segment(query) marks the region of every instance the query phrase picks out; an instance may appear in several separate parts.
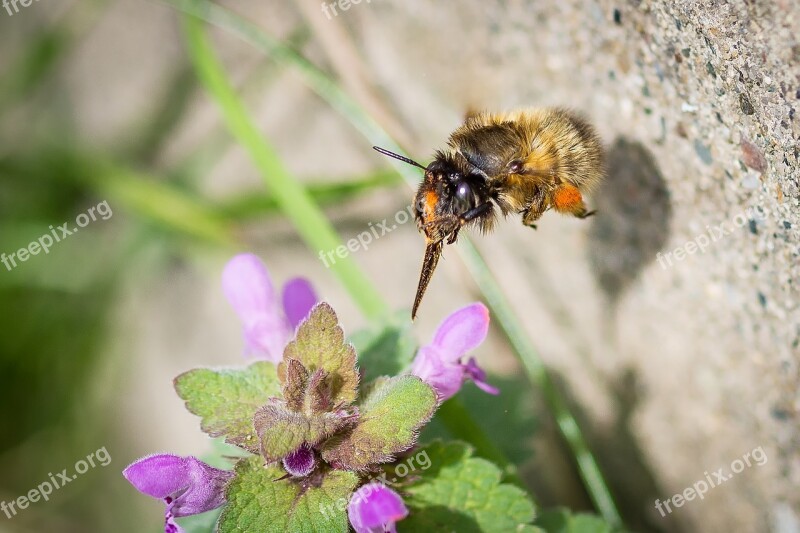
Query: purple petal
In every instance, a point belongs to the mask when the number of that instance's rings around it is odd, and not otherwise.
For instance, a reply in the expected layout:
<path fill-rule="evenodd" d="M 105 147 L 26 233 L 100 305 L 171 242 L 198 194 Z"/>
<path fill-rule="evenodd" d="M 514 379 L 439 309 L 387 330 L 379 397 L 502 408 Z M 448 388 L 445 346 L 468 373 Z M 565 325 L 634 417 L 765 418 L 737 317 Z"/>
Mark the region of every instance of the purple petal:
<path fill-rule="evenodd" d="M 255 318 L 250 322 L 244 325 L 245 354 L 268 360 L 278 364 L 282 360 L 284 348 L 291 338 L 288 327 L 283 318 L 277 315 L 263 315 Z"/>
<path fill-rule="evenodd" d="M 471 358 L 465 367 L 466 375 L 483 391 L 493 395 L 497 395 L 501 392 L 499 389 L 490 385 L 486 380 L 486 372 L 478 366 L 475 358 Z"/>
<path fill-rule="evenodd" d="M 123 472 L 124 477 L 139 491 L 154 498 L 164 499 L 188 486 L 191 481 L 186 466 L 184 458 L 175 455 L 161 454 L 148 456 L 138 460 L 126 468 Z"/>
<path fill-rule="evenodd" d="M 187 468 L 191 479 L 191 483 L 187 491 L 177 497 L 172 504 L 171 511 L 175 517 L 180 517 L 194 515 L 215 509 L 225 504 L 225 488 L 227 484 L 234 476 L 234 472 L 217 469 L 191 456 L 186 458 Z"/>
<path fill-rule="evenodd" d="M 474 303 L 458 310 L 447 317 L 437 329 L 431 344 L 438 348 L 445 362 L 455 363 L 469 351 L 481 344 L 487 335 L 490 319 L 488 310 L 482 303 Z"/>
<path fill-rule="evenodd" d="M 447 400 L 459 391 L 463 383 L 465 375 L 465 365 L 443 362 L 440 354 L 435 347 L 427 346 L 420 349 L 411 366 L 411 373 L 417 376 L 434 388 L 440 402 Z"/>
<path fill-rule="evenodd" d="M 173 531 L 170 528 L 179 526 L 170 523 L 172 518 L 192 515 L 216 509 L 225 503 L 224 493 L 225 485 L 234 476 L 233 472 L 216 469 L 193 457 L 182 457 L 166 454 L 147 456 L 132 464 L 123 471 L 123 475 L 138 490 L 147 495 L 164 500 L 167 505 L 165 532 Z"/>
<path fill-rule="evenodd" d="M 275 313 L 277 309 L 277 304 L 271 279 L 266 268 L 260 259 L 252 254 L 241 254 L 232 258 L 225 266 L 222 275 L 222 285 L 225 295 L 235 311 L 244 323 L 250 322 L 254 317 L 258 317 L 266 313 Z"/>
<path fill-rule="evenodd" d="M 374 482 L 363 486 L 354 493 L 348 505 L 348 514 L 350 522 L 357 533 L 368 533 L 388 531 L 395 531 L 395 523 L 408 515 L 408 511 L 401 498 L 398 494 L 381 483 Z"/>
<path fill-rule="evenodd" d="M 319 301 L 309 281 L 302 277 L 298 277 L 290 280 L 284 285 L 282 297 L 284 312 L 289 323 L 293 330 L 306 318 L 313 307 Z"/>
<path fill-rule="evenodd" d="M 303 444 L 299 449 L 286 456 L 283 460 L 283 466 L 288 473 L 294 477 L 305 477 L 313 471 L 316 465 L 316 460 L 314 452 L 308 444 Z"/>
<path fill-rule="evenodd" d="M 246 354 L 258 356 L 276 362 L 282 359 L 283 350 L 290 337 L 290 331 L 281 313 L 268 271 L 259 258 L 252 254 L 240 254 L 231 259 L 226 265 L 222 274 L 222 285 L 225 295 L 244 325 L 244 333 L 246 348 Z"/>

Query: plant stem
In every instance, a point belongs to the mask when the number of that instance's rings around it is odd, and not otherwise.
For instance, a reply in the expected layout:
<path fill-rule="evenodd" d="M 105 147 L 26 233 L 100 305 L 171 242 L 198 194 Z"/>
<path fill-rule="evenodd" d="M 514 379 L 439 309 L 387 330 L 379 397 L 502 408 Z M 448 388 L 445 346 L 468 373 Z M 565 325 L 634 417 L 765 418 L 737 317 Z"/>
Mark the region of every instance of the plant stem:
<path fill-rule="evenodd" d="M 318 250 L 320 254 L 336 249 L 342 242 L 336 231 L 302 185 L 293 179 L 282 163 L 273 147 L 267 142 L 256 128 L 226 75 L 205 34 L 202 21 L 194 16 L 185 16 L 184 29 L 190 56 L 202 83 L 219 106 L 229 129 L 249 154 L 276 201 L 311 250 Z M 374 286 L 366 281 L 365 275 L 350 256 L 332 263 L 331 268 L 359 307 L 366 316 L 374 319 L 388 314 L 388 307 Z"/>

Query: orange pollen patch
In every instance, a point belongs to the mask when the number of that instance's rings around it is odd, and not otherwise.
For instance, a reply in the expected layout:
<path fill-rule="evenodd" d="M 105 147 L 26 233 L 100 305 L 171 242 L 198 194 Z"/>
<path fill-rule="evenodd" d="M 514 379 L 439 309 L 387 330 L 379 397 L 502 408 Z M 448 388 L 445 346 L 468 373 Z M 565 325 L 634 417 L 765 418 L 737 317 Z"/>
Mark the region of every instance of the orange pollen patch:
<path fill-rule="evenodd" d="M 582 201 L 582 197 L 580 192 L 574 185 L 564 185 L 555 191 L 554 200 L 555 207 L 558 209 L 568 209 L 581 203 Z"/>
<path fill-rule="evenodd" d="M 434 191 L 430 191 L 426 193 L 424 202 L 423 211 L 423 217 L 427 220 L 433 217 L 434 213 L 435 206 L 438 201 L 438 194 Z"/>

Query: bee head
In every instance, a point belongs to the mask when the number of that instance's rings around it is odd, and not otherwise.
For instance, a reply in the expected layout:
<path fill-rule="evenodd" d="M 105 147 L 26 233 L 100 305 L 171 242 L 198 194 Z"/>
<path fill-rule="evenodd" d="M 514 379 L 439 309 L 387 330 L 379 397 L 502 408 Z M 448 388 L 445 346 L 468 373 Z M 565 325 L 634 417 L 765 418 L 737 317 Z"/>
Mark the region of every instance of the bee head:
<path fill-rule="evenodd" d="M 485 178 L 459 153 L 447 153 L 438 152 L 433 161 L 426 169 L 424 180 L 417 193 L 415 200 L 416 217 L 420 228 L 425 234 L 429 241 L 436 242 L 452 235 L 463 223 L 463 216 L 479 204 L 481 195 L 485 188 Z"/>
<path fill-rule="evenodd" d="M 486 204 L 488 196 L 488 177 L 483 170 L 471 162 L 460 152 L 437 152 L 432 162 L 426 167 L 412 160 L 379 147 L 373 147 L 380 153 L 418 167 L 425 171 L 424 179 L 415 196 L 415 216 L 419 229 L 423 232 L 430 243 L 437 243 L 449 237 L 454 239 L 459 228 L 467 221 L 465 215 L 476 208 L 480 204 Z M 490 224 L 491 208 L 480 218 L 485 224 Z"/>

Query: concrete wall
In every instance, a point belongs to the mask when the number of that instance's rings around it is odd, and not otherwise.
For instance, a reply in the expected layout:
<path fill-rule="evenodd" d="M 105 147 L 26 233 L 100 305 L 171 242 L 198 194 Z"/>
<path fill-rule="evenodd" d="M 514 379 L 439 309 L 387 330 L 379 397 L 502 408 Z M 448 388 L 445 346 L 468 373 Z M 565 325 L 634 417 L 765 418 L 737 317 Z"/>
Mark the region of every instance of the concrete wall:
<path fill-rule="evenodd" d="M 593 200 L 600 213 L 586 224 L 548 214 L 535 234 L 512 219 L 481 243 L 547 361 L 562 372 L 564 382 L 593 421 L 604 457 L 629 496 L 641 495 L 645 484 L 663 500 L 761 446 L 769 459 L 764 466 L 750 468 L 662 519 L 648 501 L 649 527 L 701 531 L 753 531 L 797 527 L 799 466 L 797 413 L 800 342 L 800 169 L 800 116 L 800 6 L 794 1 L 634 1 L 622 2 L 464 1 L 456 3 L 415 1 L 359 4 L 336 18 L 352 31 L 374 81 L 415 135 L 421 160 L 438 147 L 466 108 L 504 109 L 530 105 L 567 105 L 581 110 L 597 124 L 611 151 L 609 179 Z M 644 482 L 633 465 L 645 465 L 654 484 Z"/>

